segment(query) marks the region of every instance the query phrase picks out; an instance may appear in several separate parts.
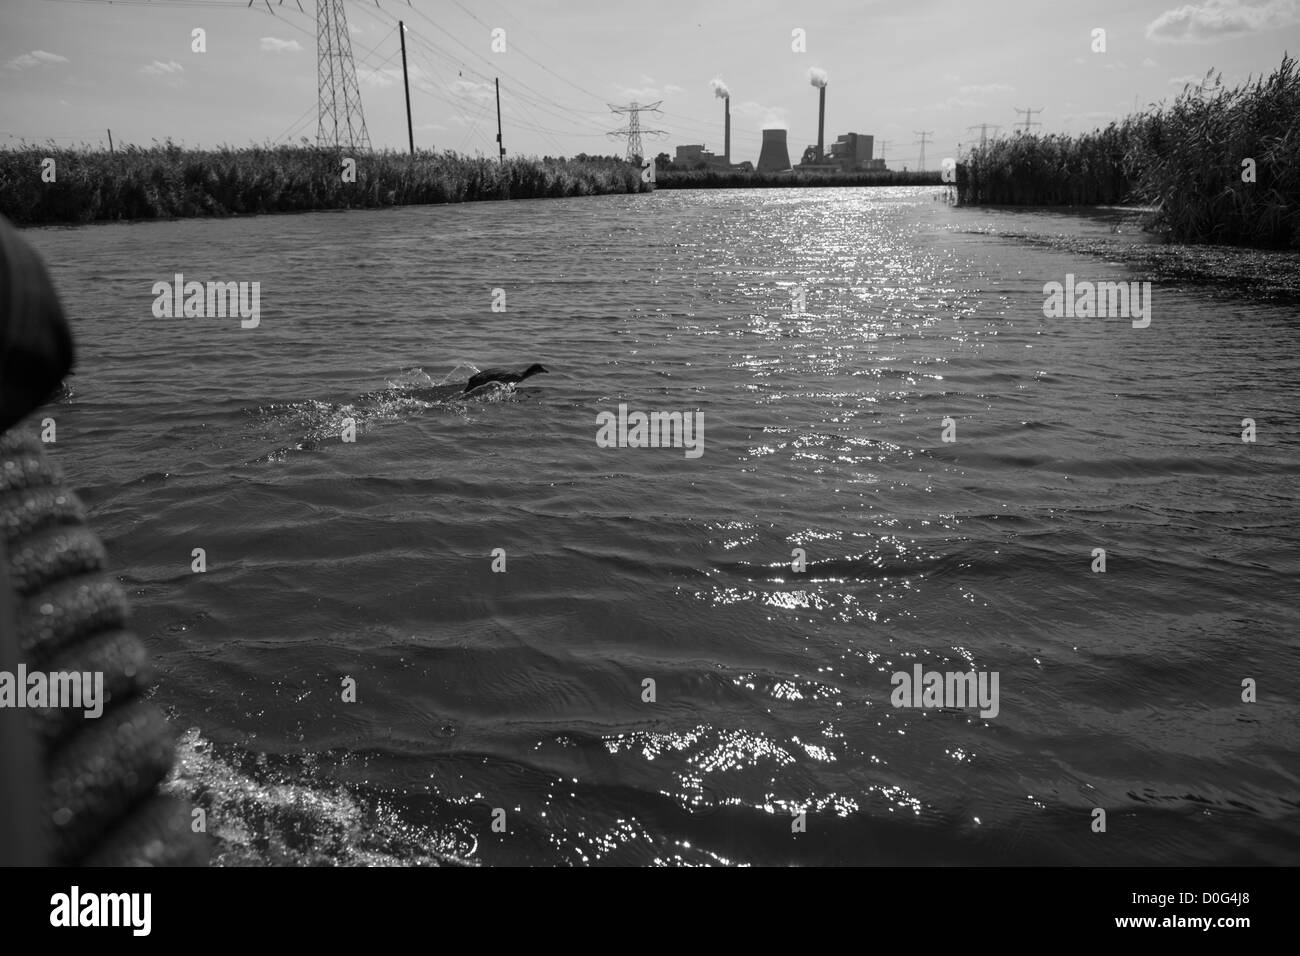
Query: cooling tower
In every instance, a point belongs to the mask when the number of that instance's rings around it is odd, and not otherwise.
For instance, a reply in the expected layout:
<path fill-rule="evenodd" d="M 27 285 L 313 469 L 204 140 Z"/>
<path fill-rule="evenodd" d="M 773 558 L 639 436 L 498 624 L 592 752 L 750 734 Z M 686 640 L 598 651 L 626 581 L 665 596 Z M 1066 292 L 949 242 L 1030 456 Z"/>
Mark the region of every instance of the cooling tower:
<path fill-rule="evenodd" d="M 817 152 L 817 162 L 821 163 L 825 162 L 824 142 L 824 125 L 826 94 L 826 85 L 821 85 L 819 92 L 819 112 L 818 129 Z"/>
<path fill-rule="evenodd" d="M 757 167 L 758 171 L 787 171 L 791 169 L 787 146 L 787 129 L 764 129 L 762 133 L 763 137 L 761 151 Z"/>

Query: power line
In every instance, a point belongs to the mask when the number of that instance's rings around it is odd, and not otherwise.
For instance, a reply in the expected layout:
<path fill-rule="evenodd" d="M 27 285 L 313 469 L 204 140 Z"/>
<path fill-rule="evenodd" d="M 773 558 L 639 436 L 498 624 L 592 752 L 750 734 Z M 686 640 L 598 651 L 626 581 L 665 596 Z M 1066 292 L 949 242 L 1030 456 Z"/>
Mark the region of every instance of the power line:
<path fill-rule="evenodd" d="M 541 134 L 562 150 L 554 136 L 590 138 L 607 132 L 597 112 L 532 93 L 536 86 L 499 67 L 500 58 L 492 58 L 459 38 L 451 30 L 408 0 L 408 10 L 429 24 L 465 53 L 454 52 L 407 24 L 408 46 L 413 50 L 425 47 L 419 58 L 428 80 L 412 77 L 418 91 L 453 107 L 464 122 L 470 122 L 462 99 L 439 95 L 435 86 L 442 73 L 429 62 L 458 66 L 460 77 L 470 77 L 486 87 L 492 77 L 467 63 L 466 55 L 512 82 L 509 99 L 502 103 L 502 111 L 518 117 L 511 125 Z M 369 48 L 356 46 L 350 71 L 336 59 L 343 51 L 346 28 L 340 33 L 337 22 L 343 21 L 343 0 L 318 0 L 316 30 L 318 45 L 322 28 L 320 16 L 330 17 L 325 34 L 334 44 L 318 51 L 318 113 L 326 119 L 325 127 L 333 129 L 335 118 L 345 140 L 351 117 L 354 139 L 359 139 L 365 126 L 354 63 L 359 60 L 373 74 L 378 74 L 396 53 L 388 55 L 376 68 L 367 63 L 377 48 L 391 40 L 391 32 Z M 54 2 L 119 3 L 123 5 L 252 9 L 274 16 L 285 26 L 311 38 L 312 33 L 295 22 L 295 15 L 312 16 L 299 0 L 257 0 L 54 0 Z M 589 99 L 605 102 L 603 96 L 563 75 L 512 41 L 511 52 Z M 674 113 L 672 124 L 686 131 L 683 135 L 699 135 L 698 131 L 717 132 L 715 121 Z M 375 7 L 359 3 L 353 12 L 364 12 L 396 29 L 398 18 L 377 1 Z M 452 0 L 454 7 L 485 30 L 489 25 L 461 0 Z M 732 134 L 744 142 L 757 144 L 760 134 L 741 128 Z M 543 125 L 532 122 L 528 112 L 541 113 L 561 122 Z M 666 135 L 666 130 L 641 131 L 647 135 Z M 301 120 L 290 127 L 292 133 Z"/>
<path fill-rule="evenodd" d="M 520 91 L 527 89 L 529 85 L 510 73 L 499 68 L 498 64 L 454 36 L 443 26 L 435 22 L 416 7 L 415 12 L 476 58 L 486 63 L 503 77 L 514 81 L 516 88 L 514 95 L 530 103 L 536 108 L 559 118 L 566 119 L 547 107 L 552 106 L 576 116 L 584 123 L 599 123 L 592 112 L 571 107 L 554 100 L 545 101 Z M 525 59 L 537 65 L 548 73 L 587 96 L 605 103 L 603 97 L 567 79 L 534 58 L 512 41 L 511 49 Z M 438 50 L 475 76 L 481 77 L 485 83 L 491 78 L 471 67 L 463 60 L 421 35 L 421 40 L 434 49 Z M 715 131 L 716 127 L 711 120 L 703 120 L 693 117 L 684 117 L 695 122 L 699 128 Z M 459 8 L 482 26 L 487 27 L 486 23 L 457 2 Z M 747 137 L 755 134 L 743 133 Z"/>
<path fill-rule="evenodd" d="M 518 92 L 528 88 L 528 84 L 502 69 L 501 75 L 515 82 L 518 88 L 515 95 L 529 103 L 536 109 L 561 119 L 571 122 L 570 118 L 563 115 L 550 108 L 550 103 L 526 92 Z M 460 64 L 463 72 L 467 72 L 485 84 L 491 82 L 491 77 L 473 68 L 414 29 L 409 28 L 414 36 L 427 46 L 441 53 L 449 59 Z M 590 114 L 566 107 L 555 102 L 555 106 L 579 116 L 586 122 L 603 127 Z"/>
<path fill-rule="evenodd" d="M 562 76 L 514 45 L 514 49 L 519 55 L 533 63 L 551 75 L 582 93 L 604 103 L 603 97 L 584 88 Z M 489 28 L 487 24 L 456 0 L 452 0 L 453 4 L 485 28 Z"/>

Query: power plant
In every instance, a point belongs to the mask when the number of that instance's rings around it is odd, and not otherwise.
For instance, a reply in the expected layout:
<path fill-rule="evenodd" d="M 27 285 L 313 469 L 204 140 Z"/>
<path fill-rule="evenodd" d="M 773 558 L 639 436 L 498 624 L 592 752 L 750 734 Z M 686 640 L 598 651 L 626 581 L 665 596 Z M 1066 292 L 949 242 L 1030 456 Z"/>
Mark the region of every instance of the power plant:
<path fill-rule="evenodd" d="M 828 84 L 828 73 L 819 67 L 808 70 L 809 81 L 818 91 L 817 143 L 804 149 L 800 164 L 792 166 L 788 149 L 787 130 L 783 128 L 766 128 L 762 130 L 762 144 L 756 170 L 766 172 L 835 172 L 886 171 L 885 160 L 873 158 L 874 136 L 852 132 L 840 135 L 827 149 L 825 130 L 826 97 Z M 721 78 L 710 81 L 715 95 L 724 101 L 724 148 L 721 156 L 710 152 L 701 144 L 678 145 L 673 164 L 689 168 L 753 169 L 748 162 L 736 166 L 732 165 L 730 91 Z"/>

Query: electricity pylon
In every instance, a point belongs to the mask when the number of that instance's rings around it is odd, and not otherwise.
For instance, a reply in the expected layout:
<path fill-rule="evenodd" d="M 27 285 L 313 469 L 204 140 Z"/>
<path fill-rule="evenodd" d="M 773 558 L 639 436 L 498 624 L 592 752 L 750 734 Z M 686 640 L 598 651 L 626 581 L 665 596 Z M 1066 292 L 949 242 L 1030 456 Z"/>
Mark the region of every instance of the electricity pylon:
<path fill-rule="evenodd" d="M 925 147 L 927 143 L 927 137 L 932 136 L 934 131 L 914 131 L 914 134 L 922 137 L 917 141 L 920 145 L 920 152 L 919 171 L 925 171 Z"/>
<path fill-rule="evenodd" d="M 616 113 L 626 113 L 628 117 L 628 128 L 610 131 L 606 135 L 612 138 L 626 136 L 627 140 L 626 158 L 630 163 L 644 158 L 642 135 L 649 135 L 653 136 L 666 135 L 666 131 L 658 130 L 642 129 L 640 125 L 639 113 L 645 111 L 661 112 L 658 108 L 662 101 L 657 101 L 647 106 L 640 106 L 634 101 L 630 105 L 622 107 L 608 104 L 611 110 Z"/>
<path fill-rule="evenodd" d="M 992 128 L 996 131 L 1001 128 L 1000 126 L 986 123 L 966 127 L 969 130 L 979 129 L 981 131 L 980 144 L 981 148 L 987 145 L 987 129 Z"/>
<path fill-rule="evenodd" d="M 352 53 L 343 0 L 317 0 L 318 102 L 318 146 L 370 151 L 372 147 L 365 123 Z"/>
<path fill-rule="evenodd" d="M 1024 114 L 1026 118 L 1022 123 L 1018 124 L 1022 126 L 1024 131 L 1028 131 L 1030 127 L 1035 126 L 1042 125 L 1041 122 L 1032 121 L 1032 116 L 1035 112 L 1040 113 L 1044 111 L 1043 108 L 1031 108 L 1027 109 L 1013 108 L 1018 114 Z"/>

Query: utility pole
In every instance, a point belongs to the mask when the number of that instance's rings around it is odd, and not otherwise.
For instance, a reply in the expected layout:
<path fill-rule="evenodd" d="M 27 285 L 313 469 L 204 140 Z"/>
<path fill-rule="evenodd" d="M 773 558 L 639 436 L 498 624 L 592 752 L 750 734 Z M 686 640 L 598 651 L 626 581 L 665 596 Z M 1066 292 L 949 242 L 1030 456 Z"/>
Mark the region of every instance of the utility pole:
<path fill-rule="evenodd" d="M 499 161 L 503 163 L 506 152 L 503 145 L 502 135 L 500 101 L 499 82 L 499 78 L 495 78 L 496 96 L 496 102 L 498 126 L 497 140 L 499 149 Z"/>
<path fill-rule="evenodd" d="M 111 133 L 111 129 L 107 129 L 110 151 L 111 154 L 114 153 L 114 149 L 112 137 Z"/>
<path fill-rule="evenodd" d="M 918 171 L 925 171 L 925 147 L 928 141 L 928 137 L 934 135 L 934 131 L 914 131 L 914 134 L 922 137 L 917 141 L 920 145 L 920 159 Z"/>
<path fill-rule="evenodd" d="M 405 39 L 406 30 L 403 21 L 399 21 L 399 32 L 401 36 L 401 47 L 407 119 L 408 123 L 408 136 L 411 154 L 414 155 L 413 131 L 409 87 L 409 79 L 407 69 L 407 59 Z"/>
<path fill-rule="evenodd" d="M 1027 109 L 1013 108 L 1016 113 L 1025 115 L 1025 120 L 1020 124 L 1026 132 L 1033 126 L 1043 125 L 1040 122 L 1032 121 L 1032 116 L 1035 112 L 1040 113 L 1044 111 L 1043 108 L 1031 108 Z"/>

